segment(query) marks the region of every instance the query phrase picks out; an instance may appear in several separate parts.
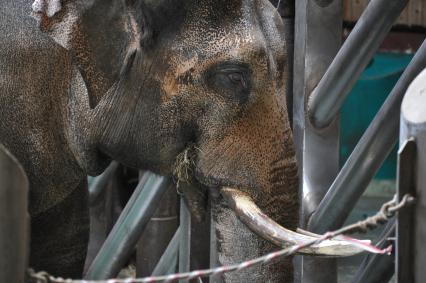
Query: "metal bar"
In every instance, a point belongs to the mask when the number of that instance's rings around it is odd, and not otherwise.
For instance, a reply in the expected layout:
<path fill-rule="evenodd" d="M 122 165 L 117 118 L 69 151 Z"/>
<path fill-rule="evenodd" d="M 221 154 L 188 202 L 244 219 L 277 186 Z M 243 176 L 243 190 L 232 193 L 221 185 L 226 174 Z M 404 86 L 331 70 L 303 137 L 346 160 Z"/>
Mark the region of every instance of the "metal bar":
<path fill-rule="evenodd" d="M 372 0 L 368 5 L 325 74 L 311 96 L 308 105 L 308 113 L 312 123 L 315 127 L 320 128 L 324 127 L 331 123 L 340 110 L 345 99 L 383 40 L 402 11 L 408 2 L 408 0 Z"/>
<path fill-rule="evenodd" d="M 179 273 L 190 272 L 190 266 L 191 244 L 191 216 L 190 211 L 185 201 L 183 196 L 181 197 L 180 214 L 180 227 L 181 231 L 179 249 Z M 181 280 L 178 282 L 182 283 L 189 282 L 188 280 Z"/>
<path fill-rule="evenodd" d="M 309 226 L 311 230 L 317 233 L 323 233 L 329 230 L 336 229 L 341 226 L 372 179 L 396 143 L 398 135 L 399 126 L 400 106 L 405 93 L 409 85 L 412 81 L 426 66 L 426 40 L 419 49 L 414 57 L 400 78 L 387 99 L 366 131 L 355 148 L 310 220 Z"/>
<path fill-rule="evenodd" d="M 90 204 L 95 203 L 98 198 L 116 171 L 119 165 L 119 163 L 115 161 L 112 161 L 111 163 L 103 173 L 94 179 L 92 183 L 89 188 L 89 200 Z"/>
<path fill-rule="evenodd" d="M 89 195 L 90 231 L 89 243 L 86 256 L 84 274 L 85 274 L 104 243 L 114 224 L 115 219 L 115 209 L 114 205 L 117 200 L 116 194 L 119 189 L 117 179 L 117 174 L 119 166 L 119 163 L 113 161 L 101 175 L 92 179 L 92 181 L 89 186 Z"/>
<path fill-rule="evenodd" d="M 87 273 L 85 278 L 91 280 L 104 280 L 114 277 L 121 269 L 133 251 L 147 223 L 148 223 L 156 209 L 161 198 L 170 184 L 170 179 L 156 175 L 152 173 L 145 173 L 132 196 L 100 251 L 94 260 Z"/>
<path fill-rule="evenodd" d="M 0 262 L 0 282 L 11 282 L 24 283 L 28 260 L 29 228 L 29 218 L 27 210 L 28 206 L 28 181 L 25 172 L 17 160 L 0 144 L 0 249 L 1 253 Z"/>
<path fill-rule="evenodd" d="M 395 259 L 394 254 L 390 255 L 370 254 L 365 257 L 351 283 L 365 283 L 384 282 L 388 282 L 392 277 L 394 273 L 394 267 Z M 378 238 L 379 240 L 376 245 L 381 248 L 384 248 L 392 244 L 393 241 L 390 241 L 390 238 L 395 238 L 395 230 L 396 222 L 395 218 L 388 223 Z"/>
<path fill-rule="evenodd" d="M 399 213 L 398 212 L 397 221 L 396 263 L 395 268 L 398 282 L 414 282 L 414 265 L 413 260 L 414 244 L 412 239 L 414 234 L 414 207 L 409 207 Z M 406 194 L 415 195 L 414 175 L 415 171 L 416 144 L 413 138 L 408 140 L 401 139 L 402 144 L 398 153 L 398 163 L 397 184 L 398 198 L 401 199 Z"/>
<path fill-rule="evenodd" d="M 167 247 L 174 234 L 179 225 L 178 212 L 178 196 L 176 192 L 176 188 L 174 184 L 170 184 L 170 188 L 163 196 L 153 216 L 149 222 L 138 243 L 136 257 L 136 274 L 138 278 L 150 276 L 154 269 L 156 264 L 159 260 Z"/>
<path fill-rule="evenodd" d="M 337 119 L 321 131 L 317 131 L 307 119 L 306 106 L 309 97 L 336 55 L 341 45 L 342 29 L 342 1 L 336 0 L 296 0 L 294 64 L 294 74 L 293 121 L 294 137 L 300 177 L 300 202 L 301 206 L 300 225 L 305 228 L 310 215 L 314 211 L 335 178 L 339 169 L 339 132 Z M 335 260 L 304 257 L 301 259 L 297 257 L 295 268 L 295 274 L 296 282 L 332 283 L 337 281 Z"/>
<path fill-rule="evenodd" d="M 407 141 L 402 154 L 406 154 L 409 156 L 401 155 L 399 171 L 400 175 L 398 191 L 400 197 L 405 190 L 415 195 L 416 201 L 415 206 L 410 210 L 398 214 L 397 231 L 399 238 L 397 248 L 397 270 L 398 274 L 397 278 L 398 282 L 416 282 L 414 283 L 426 282 L 426 274 L 424 270 L 426 263 L 426 196 L 425 192 L 426 180 L 426 113 L 425 109 L 426 101 L 426 68 L 411 84 L 403 101 L 401 109 L 401 125 L 400 138 L 402 142 Z M 415 140 L 415 149 L 407 150 L 410 140 Z"/>
<path fill-rule="evenodd" d="M 174 273 L 176 269 L 177 263 L 180 240 L 180 226 L 176 231 L 172 239 L 155 267 L 153 271 L 152 276 L 156 276 L 167 275 Z"/>

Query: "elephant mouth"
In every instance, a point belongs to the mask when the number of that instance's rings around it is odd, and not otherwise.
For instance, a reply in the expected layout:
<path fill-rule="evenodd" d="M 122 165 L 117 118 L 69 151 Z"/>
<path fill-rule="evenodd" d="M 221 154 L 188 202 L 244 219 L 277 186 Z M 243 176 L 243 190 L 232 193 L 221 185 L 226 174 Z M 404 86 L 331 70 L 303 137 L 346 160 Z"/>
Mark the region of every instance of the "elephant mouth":
<path fill-rule="evenodd" d="M 227 187 L 222 187 L 220 191 L 222 195 L 226 200 L 229 206 L 236 214 L 239 219 L 243 223 L 253 232 L 259 236 L 272 243 L 283 248 L 287 248 L 294 245 L 299 245 L 319 238 L 321 236 L 311 233 L 304 234 L 292 231 L 281 226 L 261 211 L 248 194 L 238 189 Z M 329 257 L 343 257 L 355 255 L 364 251 L 360 248 L 355 246 L 343 240 L 327 240 L 319 244 L 301 249 L 298 253 L 303 255 L 307 255 Z"/>
<path fill-rule="evenodd" d="M 174 174 L 181 182 L 182 193 L 185 197 L 193 214 L 196 218 L 202 218 L 203 213 L 200 204 L 204 203 L 206 195 L 206 191 L 200 190 L 200 186 L 195 186 L 198 184 L 206 188 L 217 188 L 226 201 L 230 209 L 234 211 L 239 220 L 253 232 L 260 237 L 280 247 L 285 248 L 295 245 L 301 245 L 316 239 L 322 236 L 301 230 L 298 233 L 283 227 L 268 216 L 259 208 L 249 194 L 240 189 L 227 186 L 220 186 L 220 180 L 215 180 L 208 178 L 199 170 L 192 168 L 197 163 L 193 161 L 196 154 L 192 148 L 187 148 L 183 153 L 178 156 L 175 166 Z M 337 240 L 327 240 L 319 244 L 314 245 L 301 249 L 298 254 L 315 256 L 330 257 L 344 257 L 356 255 L 364 251 L 363 249 L 343 240 L 335 239 Z M 193 184 L 188 186 L 185 184 Z"/>

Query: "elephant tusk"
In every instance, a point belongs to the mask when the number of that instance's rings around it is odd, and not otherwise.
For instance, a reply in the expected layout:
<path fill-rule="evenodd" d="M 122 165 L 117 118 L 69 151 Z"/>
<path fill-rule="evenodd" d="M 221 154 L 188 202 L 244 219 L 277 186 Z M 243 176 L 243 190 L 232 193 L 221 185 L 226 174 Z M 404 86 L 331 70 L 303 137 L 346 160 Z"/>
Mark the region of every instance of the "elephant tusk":
<path fill-rule="evenodd" d="M 306 233 L 298 233 L 284 228 L 262 212 L 258 206 L 254 202 L 249 195 L 237 189 L 225 187 L 221 189 L 221 193 L 227 201 L 231 209 L 233 209 L 239 219 L 251 230 L 256 234 L 278 246 L 286 248 L 292 245 L 301 244 L 316 239 L 320 236 L 306 231 Z M 335 240 L 327 240 L 319 244 L 299 250 L 299 254 L 307 255 L 331 257 L 345 257 L 355 255 L 364 251 L 364 250 L 346 241 L 337 239 Z"/>

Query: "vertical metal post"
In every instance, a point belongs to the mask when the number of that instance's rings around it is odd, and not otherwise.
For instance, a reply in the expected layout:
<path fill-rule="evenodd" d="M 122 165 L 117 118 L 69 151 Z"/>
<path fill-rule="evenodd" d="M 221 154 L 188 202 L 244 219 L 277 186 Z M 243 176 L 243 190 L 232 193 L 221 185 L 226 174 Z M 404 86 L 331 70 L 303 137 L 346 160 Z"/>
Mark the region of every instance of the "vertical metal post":
<path fill-rule="evenodd" d="M 180 234 L 179 257 L 179 273 L 190 272 L 190 266 L 191 244 L 191 216 L 190 211 L 182 195 L 180 205 Z M 178 282 L 182 283 L 189 282 L 186 280 L 181 280 Z"/>
<path fill-rule="evenodd" d="M 397 219 L 396 236 L 396 256 L 395 269 L 397 281 L 398 283 L 409 282 L 414 282 L 414 267 L 413 260 L 414 244 L 413 240 L 414 230 L 414 218 L 415 216 L 413 207 L 409 207 L 398 213 Z M 406 194 L 415 195 L 414 177 L 415 171 L 416 144 L 413 138 L 408 140 L 401 140 L 400 149 L 398 153 L 398 163 L 397 184 L 397 188 L 399 200 Z"/>
<path fill-rule="evenodd" d="M 332 183 L 339 170 L 339 135 L 337 119 L 320 131 L 315 130 L 307 119 L 306 106 L 309 97 L 337 53 L 341 44 L 342 30 L 342 1 L 336 0 L 298 0 L 296 4 L 294 71 L 294 85 L 293 124 L 297 158 L 299 164 L 301 209 L 300 216 L 301 227 L 305 227 L 309 217 L 320 202 Z M 331 283 L 337 281 L 335 261 L 327 259 L 314 259 L 305 257 L 297 260 L 296 281 L 320 283 L 324 282 Z"/>
<path fill-rule="evenodd" d="M 28 181 L 23 169 L 15 158 L 0 144 L 0 255 L 0 282 L 9 282 L 24 283 L 28 259 L 29 227 L 29 218 L 27 210 L 28 202 Z"/>
<path fill-rule="evenodd" d="M 398 192 L 399 196 L 408 192 L 415 195 L 416 199 L 415 207 L 406 211 L 399 213 L 397 223 L 397 234 L 398 238 L 397 247 L 397 278 L 398 282 L 426 282 L 426 275 L 424 271 L 426 264 L 426 194 L 425 190 L 426 180 L 426 113 L 425 109 L 426 101 L 426 68 L 413 82 L 408 89 L 403 101 L 401 109 L 401 119 L 400 138 L 402 146 L 400 151 L 399 168 Z"/>

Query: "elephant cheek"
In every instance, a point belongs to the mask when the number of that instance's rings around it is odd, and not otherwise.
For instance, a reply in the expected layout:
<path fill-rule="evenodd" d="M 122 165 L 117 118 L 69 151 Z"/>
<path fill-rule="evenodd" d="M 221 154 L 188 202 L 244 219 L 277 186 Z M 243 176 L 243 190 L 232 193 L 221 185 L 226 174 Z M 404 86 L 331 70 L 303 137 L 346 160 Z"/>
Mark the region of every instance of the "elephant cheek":
<path fill-rule="evenodd" d="M 267 101 L 260 103 L 231 127 L 217 143 L 206 141 L 201 149 L 203 153 L 198 160 L 198 173 L 203 181 L 217 187 L 226 186 L 235 187 L 248 194 L 260 208 L 266 214 L 281 225 L 293 230 L 298 226 L 298 184 L 297 169 L 291 132 L 288 121 L 284 119 L 285 110 L 281 110 L 275 101 Z M 228 264 L 263 255 L 278 248 L 253 233 L 240 221 L 220 195 L 212 200 L 212 210 L 218 255 L 217 264 Z M 241 282 L 245 279 L 250 282 L 280 282 L 292 282 L 292 265 L 291 260 L 287 259 L 272 265 L 257 267 L 242 273 L 226 275 L 226 282 Z"/>

